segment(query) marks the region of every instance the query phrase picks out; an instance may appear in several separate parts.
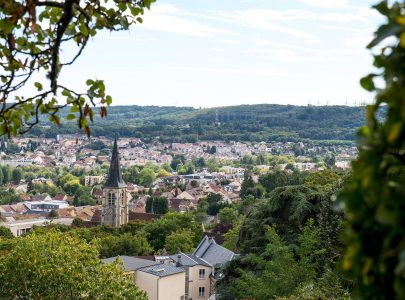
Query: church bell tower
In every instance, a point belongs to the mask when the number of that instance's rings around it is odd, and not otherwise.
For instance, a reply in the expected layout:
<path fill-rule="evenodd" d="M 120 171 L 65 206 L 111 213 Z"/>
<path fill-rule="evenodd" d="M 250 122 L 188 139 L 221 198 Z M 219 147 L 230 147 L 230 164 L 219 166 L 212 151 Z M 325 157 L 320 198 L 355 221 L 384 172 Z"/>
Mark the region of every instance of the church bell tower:
<path fill-rule="evenodd" d="M 118 150 L 117 139 L 115 139 L 112 154 L 109 172 L 107 180 L 103 187 L 102 208 L 102 225 L 109 225 L 115 227 L 119 227 L 124 224 L 128 223 L 128 197 L 127 186 L 122 177 L 122 175 Z"/>

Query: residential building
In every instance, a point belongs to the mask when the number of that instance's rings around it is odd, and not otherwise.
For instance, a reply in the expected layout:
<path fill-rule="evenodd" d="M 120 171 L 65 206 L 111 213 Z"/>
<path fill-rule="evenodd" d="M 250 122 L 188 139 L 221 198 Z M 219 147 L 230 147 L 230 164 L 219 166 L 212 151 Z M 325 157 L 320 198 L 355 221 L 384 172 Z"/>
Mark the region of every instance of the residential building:
<path fill-rule="evenodd" d="M 174 261 L 177 267 L 183 267 L 185 271 L 185 300 L 198 299 L 208 299 L 211 294 L 211 289 L 212 285 L 210 276 L 212 271 L 212 267 L 205 261 L 193 255 L 189 255 L 184 253 L 180 253 L 170 256 L 171 260 Z"/>
<path fill-rule="evenodd" d="M 183 266 L 186 271 L 186 300 L 197 299 L 208 299 L 215 294 L 215 284 L 217 280 L 222 278 L 223 275 L 221 271 L 222 267 L 228 262 L 234 259 L 238 255 L 216 243 L 214 239 L 207 236 L 205 236 L 191 255 L 180 253 L 170 256 L 171 260 L 176 263 L 176 266 Z"/>
<path fill-rule="evenodd" d="M 24 204 L 29 210 L 31 212 L 35 213 L 45 212 L 49 212 L 53 210 L 56 210 L 69 207 L 69 205 L 67 201 L 52 200 L 51 198 L 51 200 L 33 201 L 25 201 Z"/>
<path fill-rule="evenodd" d="M 35 226 L 44 226 L 49 224 L 50 220 L 45 218 L 25 219 L 20 220 L 16 220 L 12 217 L 6 217 L 4 222 L 0 221 L 0 225 L 9 228 L 13 235 L 17 237 L 22 235 L 30 231 Z M 52 223 L 55 224 L 71 225 L 73 218 L 60 218 L 52 220 Z"/>
<path fill-rule="evenodd" d="M 85 176 L 85 186 L 91 186 L 101 184 L 104 180 L 104 176 L 100 175 L 101 176 Z"/>
<path fill-rule="evenodd" d="M 133 275 L 133 279 L 138 288 L 146 292 L 149 300 L 178 300 L 185 299 L 185 272 L 184 268 L 176 266 L 172 264 L 166 264 L 150 260 L 127 256 L 119 256 L 118 259 L 122 261 L 124 266 L 124 271 Z M 118 257 L 113 257 L 111 258 L 103 259 L 103 263 L 113 263 Z"/>

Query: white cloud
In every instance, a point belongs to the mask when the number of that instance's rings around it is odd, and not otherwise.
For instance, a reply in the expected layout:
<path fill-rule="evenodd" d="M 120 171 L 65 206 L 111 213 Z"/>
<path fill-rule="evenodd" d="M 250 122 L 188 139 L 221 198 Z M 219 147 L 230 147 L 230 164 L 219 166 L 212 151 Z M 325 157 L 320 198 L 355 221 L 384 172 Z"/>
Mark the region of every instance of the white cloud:
<path fill-rule="evenodd" d="M 183 13 L 183 10 L 182 10 L 175 6 L 170 4 L 159 4 L 152 6 L 152 11 L 153 13 L 164 14 L 176 14 L 178 15 Z"/>
<path fill-rule="evenodd" d="M 269 69 L 262 69 L 228 68 L 220 68 L 198 67 L 187 67 L 185 68 L 178 67 L 174 68 L 169 68 L 171 69 L 191 71 L 205 72 L 212 73 L 216 73 L 232 75 L 239 75 L 246 76 L 250 75 L 265 76 L 277 76 L 275 77 L 283 76 L 287 77 L 292 75 L 294 75 L 290 73 L 283 70 Z"/>
<path fill-rule="evenodd" d="M 283 33 L 292 36 L 296 38 L 300 38 L 309 42 L 315 42 L 319 40 L 315 35 L 311 34 L 299 29 L 294 28 L 279 24 L 282 21 L 290 21 L 298 19 L 307 18 L 311 18 L 313 17 L 311 13 L 307 13 L 307 14 L 303 16 L 297 10 L 293 10 L 285 12 L 272 10 L 258 9 L 251 9 L 243 11 L 235 11 L 231 13 L 222 13 L 223 17 L 241 24 L 246 26 L 276 32 Z"/>
<path fill-rule="evenodd" d="M 359 36 L 356 36 L 348 38 L 345 41 L 345 46 L 349 47 L 350 48 L 365 49 L 368 44 L 372 40 L 372 36 L 370 35 L 363 35 Z"/>
<path fill-rule="evenodd" d="M 174 33 L 198 37 L 212 37 L 219 34 L 235 35 L 234 33 L 207 25 L 201 22 L 184 17 L 188 13 L 173 5 L 167 4 L 160 4 L 154 6 L 152 10 L 147 12 L 143 18 L 144 21 L 141 28 L 144 28 L 159 31 Z"/>
<path fill-rule="evenodd" d="M 360 14 L 352 13 L 327 13 L 319 16 L 320 20 L 329 22 L 346 23 L 356 21 L 366 23 L 370 23 L 370 19 L 365 17 Z"/>
<path fill-rule="evenodd" d="M 337 62 L 341 62 L 346 60 L 344 58 L 331 55 L 326 52 L 315 51 L 310 49 L 300 49 L 300 51 L 296 51 L 292 49 L 282 48 L 273 48 L 269 49 L 268 48 L 264 49 L 253 49 L 248 52 L 251 54 L 256 55 L 260 55 L 264 58 L 272 60 L 279 62 L 288 63 L 318 63 Z"/>
<path fill-rule="evenodd" d="M 327 8 L 339 8 L 346 7 L 349 5 L 348 4 L 347 0 L 297 0 L 305 4 L 318 7 Z"/>

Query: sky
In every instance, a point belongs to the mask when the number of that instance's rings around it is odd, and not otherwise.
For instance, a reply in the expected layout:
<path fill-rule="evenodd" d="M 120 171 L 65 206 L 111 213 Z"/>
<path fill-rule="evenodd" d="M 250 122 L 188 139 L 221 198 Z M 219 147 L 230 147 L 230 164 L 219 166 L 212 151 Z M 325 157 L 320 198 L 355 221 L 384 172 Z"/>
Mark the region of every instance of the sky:
<path fill-rule="evenodd" d="M 75 65 L 62 70 L 61 82 L 80 91 L 88 78 L 104 79 L 115 105 L 144 105 L 209 107 L 264 103 L 307 105 L 353 105 L 371 101 L 373 97 L 359 86 L 359 79 L 371 71 L 372 59 L 370 52 L 365 47 L 371 39 L 376 28 L 384 20 L 370 7 L 377 1 L 362 0 L 158 0 L 143 17 L 143 24 L 135 25 L 127 32 L 102 32 L 93 39 Z"/>

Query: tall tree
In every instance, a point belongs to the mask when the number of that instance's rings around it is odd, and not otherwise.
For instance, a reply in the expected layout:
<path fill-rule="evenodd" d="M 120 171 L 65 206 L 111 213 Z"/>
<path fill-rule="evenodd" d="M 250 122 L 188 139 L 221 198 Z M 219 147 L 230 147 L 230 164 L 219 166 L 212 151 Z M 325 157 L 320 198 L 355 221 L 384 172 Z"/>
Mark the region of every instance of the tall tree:
<path fill-rule="evenodd" d="M 142 170 L 139 174 L 139 183 L 144 186 L 147 187 L 151 187 L 156 178 L 156 174 L 155 173 L 152 169 L 144 167 Z"/>
<path fill-rule="evenodd" d="M 288 186 L 286 187 L 276 188 L 273 192 L 269 194 L 269 198 L 258 202 L 248 213 L 242 226 L 240 236 L 241 246 L 244 252 L 261 253 L 267 242 L 265 232 L 266 227 L 276 223 L 279 233 L 285 241 L 295 242 L 298 236 L 309 218 L 315 219 L 319 211 L 322 198 L 330 196 L 325 194 L 304 186 Z"/>
<path fill-rule="evenodd" d="M 3 170 L 4 169 L 0 168 L 0 185 L 3 184 L 4 177 L 3 174 Z"/>
<path fill-rule="evenodd" d="M 165 248 L 168 253 L 172 253 L 173 254 L 178 252 L 179 251 L 187 253 L 191 253 L 195 246 L 193 241 L 194 235 L 189 229 L 183 229 L 173 232 L 166 237 L 165 242 Z"/>
<path fill-rule="evenodd" d="M 8 166 L 4 166 L 2 167 L 3 177 L 3 184 L 7 184 L 11 181 L 12 177 L 12 172 L 10 167 Z"/>
<path fill-rule="evenodd" d="M 12 180 L 14 184 L 19 184 L 22 178 L 22 170 L 19 168 L 14 168 L 12 172 Z"/>
<path fill-rule="evenodd" d="M 153 201 L 154 209 L 155 213 L 158 214 L 166 214 L 168 211 L 168 202 L 167 198 L 163 197 L 155 197 Z"/>
<path fill-rule="evenodd" d="M 194 220 L 192 215 L 188 213 L 181 214 L 179 213 L 173 213 L 169 212 L 169 213 L 165 215 L 159 219 L 145 226 L 145 230 L 148 234 L 148 238 L 149 242 L 155 250 L 163 249 L 165 241 L 165 238 L 174 232 L 182 229 L 186 230 L 189 229 L 193 234 L 193 243 L 196 244 L 200 241 L 203 233 L 201 225 Z"/>

